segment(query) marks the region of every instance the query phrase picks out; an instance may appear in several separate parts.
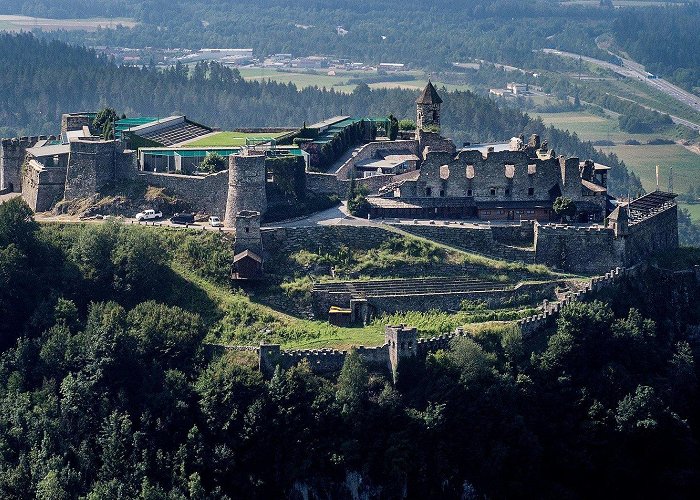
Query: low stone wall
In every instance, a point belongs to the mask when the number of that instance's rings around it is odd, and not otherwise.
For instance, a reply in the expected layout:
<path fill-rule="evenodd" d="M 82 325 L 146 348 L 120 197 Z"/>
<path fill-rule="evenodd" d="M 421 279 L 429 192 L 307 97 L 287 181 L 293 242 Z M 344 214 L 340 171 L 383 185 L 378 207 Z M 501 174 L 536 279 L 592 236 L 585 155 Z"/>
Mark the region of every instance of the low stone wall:
<path fill-rule="evenodd" d="M 395 234 L 381 228 L 372 226 L 334 225 L 332 226 L 317 226 L 290 228 L 262 228 L 263 249 L 267 252 L 274 253 L 282 251 L 290 253 L 304 249 L 337 249 L 339 243 L 351 243 L 353 247 L 367 250 L 377 246 Z"/>
<path fill-rule="evenodd" d="M 530 234 L 534 234 L 531 222 L 524 221 L 519 225 L 498 228 L 485 225 L 480 227 L 462 226 L 455 224 L 437 224 L 433 225 L 419 224 L 390 224 L 406 232 L 458 248 L 498 259 L 513 260 L 528 263 L 535 263 L 535 254 L 533 250 L 513 246 L 503 243 L 504 241 L 524 243 L 529 241 L 531 246 L 534 236 L 530 239 Z"/>
<path fill-rule="evenodd" d="M 226 209 L 226 202 L 228 191 L 228 180 L 229 174 L 228 169 L 220 172 L 203 177 L 149 172 L 139 172 L 137 178 L 151 186 L 163 188 L 189 204 L 193 207 L 203 210 L 207 213 L 223 217 Z"/>
<path fill-rule="evenodd" d="M 520 283 L 513 287 L 504 285 L 504 288 L 454 292 L 410 294 L 402 294 L 375 296 L 370 295 L 366 297 L 367 303 L 372 309 L 375 314 L 391 314 L 410 311 L 427 312 L 433 310 L 449 312 L 459 311 L 464 300 L 483 303 L 490 308 L 501 307 L 510 303 L 517 304 L 535 303 L 554 297 L 555 281 L 546 283 Z M 334 306 L 346 308 L 351 306 L 352 293 L 348 292 L 338 292 L 316 291 L 312 294 L 314 298 L 314 314 L 319 318 L 327 318 L 330 307 Z M 419 281 L 430 282 L 432 278 L 425 278 Z"/>

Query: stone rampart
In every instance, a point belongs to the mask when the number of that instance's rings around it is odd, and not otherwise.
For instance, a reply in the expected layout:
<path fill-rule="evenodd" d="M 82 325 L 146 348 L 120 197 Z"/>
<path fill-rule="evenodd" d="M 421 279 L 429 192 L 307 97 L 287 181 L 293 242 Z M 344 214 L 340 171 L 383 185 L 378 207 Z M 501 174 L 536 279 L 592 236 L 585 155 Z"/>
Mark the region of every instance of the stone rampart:
<path fill-rule="evenodd" d="M 29 160 L 23 169 L 22 187 L 22 197 L 35 212 L 42 212 L 50 210 L 56 202 L 60 201 L 64 195 L 66 176 L 66 171 L 61 168 L 45 168 L 42 164 L 35 160 Z"/>
<path fill-rule="evenodd" d="M 227 170 L 205 176 L 194 176 L 148 172 L 139 172 L 136 177 L 151 186 L 163 188 L 187 203 L 192 207 L 200 209 L 207 213 L 221 217 L 224 215 L 228 190 L 228 180 L 229 174 Z"/>
<path fill-rule="evenodd" d="M 542 313 L 519 320 L 518 325 L 524 338 L 528 337 L 541 330 L 553 326 L 563 307 L 574 301 L 584 300 L 590 297 L 594 293 L 611 286 L 618 282 L 619 280 L 626 272 L 625 268 L 618 267 L 613 270 L 608 272 L 602 276 L 592 278 L 582 290 L 569 294 L 560 301 L 552 304 L 547 304 Z"/>
<path fill-rule="evenodd" d="M 32 136 L 0 140 L 0 192 L 21 192 L 22 167 L 26 154 L 27 148 L 31 147 L 40 140 L 45 140 L 46 136 Z"/>
<path fill-rule="evenodd" d="M 535 224 L 535 262 L 557 269 L 588 274 L 602 273 L 606 270 L 625 265 L 625 242 L 623 238 L 616 238 L 613 229 L 597 226 L 573 226 L 558 224 Z"/>
<path fill-rule="evenodd" d="M 529 263 L 535 262 L 535 254 L 533 249 L 525 248 L 532 245 L 534 235 L 532 222 L 524 221 L 518 225 L 504 226 L 498 228 L 485 224 L 478 227 L 474 225 L 464 226 L 453 223 L 447 225 L 443 223 L 429 224 L 390 224 L 406 232 L 464 250 L 477 253 L 497 259 L 513 260 Z M 514 242 L 523 246 L 513 246 Z"/>
<path fill-rule="evenodd" d="M 625 260 L 628 265 L 632 265 L 658 252 L 677 248 L 679 244 L 678 235 L 677 207 L 675 203 L 660 208 L 638 221 L 629 224 L 629 234 L 626 238 L 625 253 Z"/>

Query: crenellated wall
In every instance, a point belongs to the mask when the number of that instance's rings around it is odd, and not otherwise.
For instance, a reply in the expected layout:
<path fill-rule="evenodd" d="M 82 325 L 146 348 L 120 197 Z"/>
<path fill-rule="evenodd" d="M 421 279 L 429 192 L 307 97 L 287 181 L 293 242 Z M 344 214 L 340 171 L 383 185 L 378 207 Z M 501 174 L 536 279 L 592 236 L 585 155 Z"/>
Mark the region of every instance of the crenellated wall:
<path fill-rule="evenodd" d="M 39 141 L 48 139 L 46 136 L 33 136 L 0 140 L 0 193 L 7 192 L 21 192 L 22 166 L 25 160 L 27 148 L 34 146 Z M 51 136 L 52 140 L 55 137 Z"/>
<path fill-rule="evenodd" d="M 441 349 L 450 349 L 453 340 L 468 335 L 460 328 L 453 332 L 430 338 L 418 338 L 416 329 L 401 325 L 385 327 L 385 344 L 377 347 L 356 347 L 357 351 L 363 360 L 375 367 L 396 373 L 396 368 L 402 360 L 415 357 L 422 358 Z M 313 372 L 324 374 L 337 372 L 341 370 L 348 351 L 328 349 L 308 350 L 282 350 L 278 344 L 262 344 L 257 351 L 259 355 L 259 368 L 265 377 L 271 377 L 278 365 L 282 369 L 288 369 L 306 359 Z M 518 321 L 517 326 L 525 339 L 541 330 L 553 326 L 562 308 L 574 301 L 585 300 L 598 291 L 615 285 L 626 272 L 623 268 L 616 268 L 603 276 L 592 278 L 584 288 L 567 296 L 558 303 L 546 304 L 542 313 Z M 256 351 L 255 347 L 241 346 L 237 347 L 233 346 L 230 350 L 245 350 Z M 214 346 L 218 348 L 229 349 L 223 346 Z"/>

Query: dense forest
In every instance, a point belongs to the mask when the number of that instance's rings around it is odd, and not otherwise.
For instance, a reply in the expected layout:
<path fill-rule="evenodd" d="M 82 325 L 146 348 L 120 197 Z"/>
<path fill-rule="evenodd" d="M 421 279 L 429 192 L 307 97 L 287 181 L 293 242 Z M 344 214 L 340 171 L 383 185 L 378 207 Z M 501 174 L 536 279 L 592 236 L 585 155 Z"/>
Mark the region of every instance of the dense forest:
<path fill-rule="evenodd" d="M 0 496 L 4 498 L 197 498 L 278 498 L 305 490 L 323 496 L 347 496 L 346 484 L 382 498 L 583 498 L 616 496 L 691 498 L 700 486 L 696 433 L 700 424 L 698 373 L 700 343 L 697 305 L 686 299 L 695 292 L 655 271 L 600 302 L 575 304 L 564 311 L 555 329 L 526 340 L 517 332 L 488 332 L 455 342 L 451 351 L 441 351 L 418 363 L 400 365 L 397 384 L 351 353 L 338 377 L 317 377 L 304 364 L 263 381 L 252 360 L 241 354 L 212 355 L 201 345 L 206 329 L 191 294 L 173 302 L 173 293 L 187 294 L 187 286 L 171 274 L 173 262 L 202 274 L 221 245 L 207 245 L 202 234 L 172 238 L 165 229 L 106 225 L 36 225 L 25 203 L 18 199 L 0 205 L 0 336 Z M 687 263 L 699 262 L 699 256 L 688 252 Z"/>

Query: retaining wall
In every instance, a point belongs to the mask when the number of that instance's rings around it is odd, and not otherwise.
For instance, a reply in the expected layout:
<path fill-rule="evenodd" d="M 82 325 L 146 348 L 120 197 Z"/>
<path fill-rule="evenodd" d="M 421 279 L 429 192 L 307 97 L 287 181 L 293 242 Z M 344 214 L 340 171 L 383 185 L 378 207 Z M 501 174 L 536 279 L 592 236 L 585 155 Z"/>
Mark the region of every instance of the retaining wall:
<path fill-rule="evenodd" d="M 535 262 L 535 256 L 534 249 L 522 248 L 532 245 L 534 237 L 533 223 L 529 221 L 523 221 L 518 225 L 493 227 L 486 225 L 480 227 L 439 224 L 432 225 L 420 224 L 390 224 L 406 232 L 468 251 L 479 253 L 493 258 L 531 263 Z M 511 246 L 518 243 L 524 247 Z"/>

